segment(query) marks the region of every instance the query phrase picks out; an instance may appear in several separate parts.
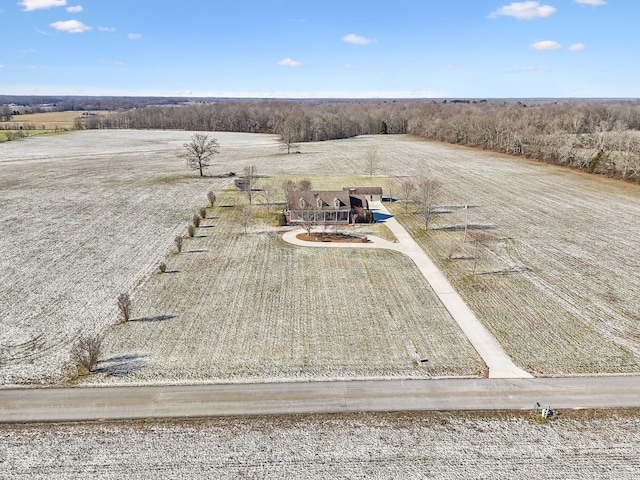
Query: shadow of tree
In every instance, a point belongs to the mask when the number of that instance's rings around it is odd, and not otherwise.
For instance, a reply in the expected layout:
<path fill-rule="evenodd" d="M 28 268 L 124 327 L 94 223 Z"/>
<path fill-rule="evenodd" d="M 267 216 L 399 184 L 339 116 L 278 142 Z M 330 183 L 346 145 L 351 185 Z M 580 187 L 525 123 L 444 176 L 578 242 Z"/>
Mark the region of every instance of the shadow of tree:
<path fill-rule="evenodd" d="M 453 225 L 438 227 L 434 227 L 430 230 L 439 231 L 464 231 L 466 227 L 467 231 L 478 230 L 493 230 L 498 228 L 498 226 L 493 224 L 468 224 L 467 226 L 463 225 Z"/>
<path fill-rule="evenodd" d="M 94 372 L 116 377 L 123 377 L 127 375 L 142 370 L 147 363 L 143 360 L 148 356 L 143 354 L 131 354 L 118 356 L 98 361 L 98 367 Z"/>
<path fill-rule="evenodd" d="M 170 320 L 176 317 L 175 315 L 158 315 L 160 316 L 150 317 L 143 317 L 129 320 L 129 322 L 158 322 Z"/>

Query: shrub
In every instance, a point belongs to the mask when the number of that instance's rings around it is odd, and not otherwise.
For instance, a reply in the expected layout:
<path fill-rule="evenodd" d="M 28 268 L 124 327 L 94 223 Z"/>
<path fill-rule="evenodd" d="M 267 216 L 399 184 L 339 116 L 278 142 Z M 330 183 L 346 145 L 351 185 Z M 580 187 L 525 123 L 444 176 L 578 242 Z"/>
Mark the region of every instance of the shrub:
<path fill-rule="evenodd" d="M 200 216 L 198 215 L 194 215 L 192 219 L 192 223 L 195 228 L 199 227 L 200 223 Z M 192 236 L 194 235 L 189 235 Z"/>
<path fill-rule="evenodd" d="M 97 365 L 101 352 L 102 339 L 99 335 L 94 337 L 81 337 L 71 352 L 77 366 L 85 371 L 89 373 L 94 371 Z"/>
<path fill-rule="evenodd" d="M 131 308 L 131 303 L 130 296 L 126 293 L 121 293 L 118 298 L 118 308 L 123 318 L 123 322 L 128 322 L 130 318 Z"/>
<path fill-rule="evenodd" d="M 206 217 L 207 212 L 206 208 L 200 208 L 199 213 L 199 214 L 202 219 L 205 219 Z"/>
<path fill-rule="evenodd" d="M 161 261 L 158 267 L 160 273 L 165 273 L 167 269 L 166 263 L 162 262 Z"/>
<path fill-rule="evenodd" d="M 211 191 L 210 190 L 207 194 L 207 197 L 211 207 L 213 207 L 216 199 L 216 195 Z"/>
<path fill-rule="evenodd" d="M 195 234 L 195 230 L 197 228 L 193 225 L 188 225 L 187 230 L 188 236 L 192 238 L 193 238 Z"/>
<path fill-rule="evenodd" d="M 278 214 L 275 219 L 278 226 L 286 226 L 287 224 L 287 219 L 285 214 L 283 213 L 285 212 L 282 212 Z"/>
<path fill-rule="evenodd" d="M 182 249 L 183 241 L 183 237 L 181 236 L 176 236 L 174 240 L 174 242 L 176 246 L 177 252 L 180 253 Z"/>

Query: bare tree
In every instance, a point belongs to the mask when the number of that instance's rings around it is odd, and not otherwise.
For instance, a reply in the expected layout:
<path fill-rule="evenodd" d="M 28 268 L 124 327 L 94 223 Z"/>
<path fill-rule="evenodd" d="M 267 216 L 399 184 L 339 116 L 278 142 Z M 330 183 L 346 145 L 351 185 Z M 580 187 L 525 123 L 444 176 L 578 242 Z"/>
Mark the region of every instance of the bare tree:
<path fill-rule="evenodd" d="M 320 213 L 315 203 L 315 202 L 308 203 L 306 201 L 300 212 L 300 216 L 301 220 L 297 223 L 307 232 L 307 235 L 311 235 L 312 230 L 318 226 L 320 221 Z"/>
<path fill-rule="evenodd" d="M 297 185 L 298 190 L 303 191 L 310 191 L 312 187 L 312 182 L 308 179 L 302 179 L 297 182 L 296 187 Z"/>
<path fill-rule="evenodd" d="M 296 185 L 294 181 L 289 179 L 282 182 L 281 188 L 286 201 L 288 201 L 289 195 L 292 192 L 296 190 Z"/>
<path fill-rule="evenodd" d="M 365 163 L 364 161 L 365 170 L 371 178 L 377 171 L 379 162 L 378 151 L 375 147 L 370 149 L 365 152 Z"/>
<path fill-rule="evenodd" d="M 240 225 L 242 226 L 245 234 L 247 234 L 249 226 L 252 224 L 252 214 L 251 209 L 247 207 L 243 207 L 240 211 L 239 220 Z"/>
<path fill-rule="evenodd" d="M 209 191 L 207 194 L 207 198 L 211 207 L 213 207 L 216 200 L 216 196 L 214 192 L 213 191 Z"/>
<path fill-rule="evenodd" d="M 129 294 L 123 293 L 119 295 L 117 304 L 119 311 L 122 316 L 124 322 L 128 322 L 130 318 L 131 310 L 131 300 Z"/>
<path fill-rule="evenodd" d="M 74 346 L 71 353 L 78 367 L 89 373 L 94 371 L 97 365 L 100 355 L 101 355 L 102 341 L 101 337 L 96 335 L 92 337 L 89 336 L 81 337 Z"/>
<path fill-rule="evenodd" d="M 174 238 L 174 242 L 176 246 L 177 252 L 180 253 L 182 249 L 183 243 L 183 237 L 181 236 L 177 236 Z"/>
<path fill-rule="evenodd" d="M 210 138 L 205 134 L 196 133 L 191 137 L 191 141 L 184 144 L 186 151 L 185 156 L 188 166 L 193 169 L 198 169 L 202 178 L 204 176 L 203 169 L 209 166 L 212 159 L 215 154 L 219 153 L 219 145 L 216 139 Z"/>
<path fill-rule="evenodd" d="M 417 188 L 416 199 L 420 213 L 424 220 L 425 230 L 428 229 L 430 223 L 436 211 L 438 202 L 441 192 L 441 183 L 436 178 L 423 178 L 418 184 Z"/>
<path fill-rule="evenodd" d="M 257 177 L 257 168 L 253 165 L 248 165 L 243 168 L 244 174 L 243 178 L 245 182 L 244 186 L 247 197 L 250 205 L 252 204 L 253 194 L 253 189 L 255 181 Z"/>
<path fill-rule="evenodd" d="M 267 183 L 262 186 L 261 195 L 261 202 L 266 208 L 268 214 L 270 214 L 272 208 L 277 202 L 279 191 L 276 186 L 271 183 Z"/>
<path fill-rule="evenodd" d="M 287 154 L 290 154 L 292 150 L 296 150 L 298 147 L 297 143 L 304 140 L 303 127 L 303 123 L 299 114 L 295 113 L 290 113 L 278 124 L 277 132 L 281 138 L 279 139 L 283 149 L 286 150 Z"/>
<path fill-rule="evenodd" d="M 415 195 L 417 190 L 417 185 L 412 179 L 408 178 L 403 180 L 400 184 L 400 193 L 399 197 L 400 201 L 403 206 L 405 215 L 408 212 L 408 207 Z"/>

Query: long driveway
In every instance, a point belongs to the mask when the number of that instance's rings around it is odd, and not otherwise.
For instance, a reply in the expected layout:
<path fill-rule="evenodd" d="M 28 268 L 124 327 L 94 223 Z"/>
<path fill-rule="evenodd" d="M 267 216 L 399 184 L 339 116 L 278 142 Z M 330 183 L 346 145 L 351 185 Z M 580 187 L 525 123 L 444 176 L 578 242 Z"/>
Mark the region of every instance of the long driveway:
<path fill-rule="evenodd" d="M 402 380 L 226 385 L 145 386 L 24 389 L 0 389 L 0 423 L 88 421 L 104 420 L 289 414 L 427 410 L 532 410 L 536 404 L 554 409 L 640 407 L 640 376 L 585 378 L 485 379 Z"/>
<path fill-rule="evenodd" d="M 394 250 L 405 254 L 411 258 L 453 318 L 486 364 L 489 370 L 489 378 L 532 378 L 532 375 L 515 365 L 495 339 L 481 323 L 454 289 L 442 273 L 424 251 L 380 202 L 371 202 L 371 206 L 375 216 L 390 229 L 399 241 L 393 242 L 375 237 L 369 237 L 371 243 L 307 242 L 298 240 L 296 236 L 301 231 L 294 231 L 286 232 L 283 237 L 287 241 L 294 244 L 315 247 L 354 248 L 380 248 Z"/>

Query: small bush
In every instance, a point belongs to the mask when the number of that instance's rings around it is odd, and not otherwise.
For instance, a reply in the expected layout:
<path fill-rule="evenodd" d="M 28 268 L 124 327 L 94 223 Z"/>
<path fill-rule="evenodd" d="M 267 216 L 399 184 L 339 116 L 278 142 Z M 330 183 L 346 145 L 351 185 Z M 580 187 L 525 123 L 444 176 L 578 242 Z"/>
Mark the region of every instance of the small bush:
<path fill-rule="evenodd" d="M 200 216 L 198 215 L 194 215 L 192 219 L 192 223 L 195 228 L 196 226 L 196 228 L 200 226 Z M 192 236 L 194 235 L 189 235 Z"/>
<path fill-rule="evenodd" d="M 118 298 L 118 308 L 123 318 L 123 322 L 128 322 L 130 318 L 131 308 L 131 303 L 130 296 L 126 293 L 121 293 Z"/>
<path fill-rule="evenodd" d="M 196 228 L 194 225 L 188 225 L 187 230 L 188 236 L 192 238 L 194 237 Z"/>
<path fill-rule="evenodd" d="M 207 196 L 210 206 L 213 207 L 216 199 L 216 195 L 211 191 L 210 190 L 207 194 Z"/>
<path fill-rule="evenodd" d="M 160 273 L 165 273 L 167 269 L 166 263 L 162 262 L 161 261 L 158 267 Z"/>
<path fill-rule="evenodd" d="M 176 236 L 174 240 L 174 242 L 176 246 L 177 252 L 180 253 L 182 249 L 183 241 L 183 237 L 181 236 Z"/>
<path fill-rule="evenodd" d="M 97 365 L 101 352 L 102 341 L 100 336 L 93 337 L 83 337 L 78 340 L 77 344 L 73 347 L 72 354 L 77 366 L 88 373 L 90 373 L 94 371 Z"/>
<path fill-rule="evenodd" d="M 278 214 L 275 219 L 278 226 L 286 226 L 287 224 L 287 219 L 286 215 L 282 212 Z"/>
<path fill-rule="evenodd" d="M 199 213 L 199 214 L 202 219 L 205 219 L 206 217 L 207 212 L 206 208 L 200 208 Z"/>

